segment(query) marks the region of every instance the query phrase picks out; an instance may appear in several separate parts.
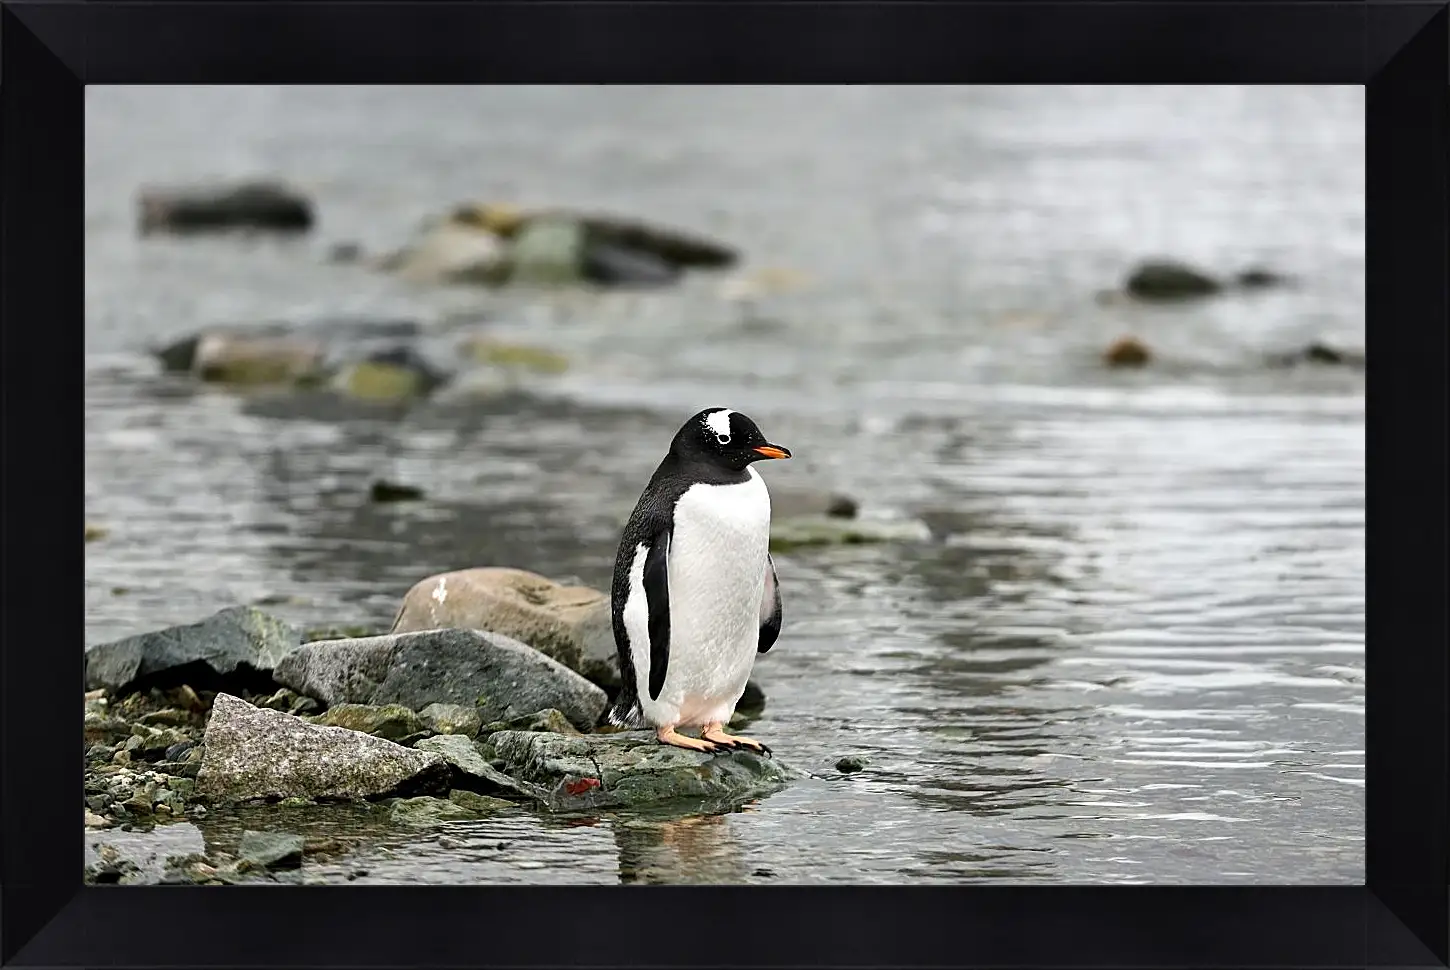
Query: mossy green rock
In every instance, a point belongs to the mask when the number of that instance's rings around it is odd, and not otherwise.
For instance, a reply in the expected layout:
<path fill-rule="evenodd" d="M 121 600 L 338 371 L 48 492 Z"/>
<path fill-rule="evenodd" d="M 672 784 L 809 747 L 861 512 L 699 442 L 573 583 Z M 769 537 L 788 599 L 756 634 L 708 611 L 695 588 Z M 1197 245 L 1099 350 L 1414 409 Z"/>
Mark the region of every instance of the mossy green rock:
<path fill-rule="evenodd" d="M 518 807 L 512 802 L 502 799 L 479 794 L 471 791 L 459 789 L 449 793 L 449 801 L 462 808 L 477 815 L 489 814 Z"/>
<path fill-rule="evenodd" d="M 506 342 L 484 337 L 474 337 L 464 342 L 464 350 L 477 362 L 488 365 L 513 370 L 547 374 L 563 373 L 568 369 L 569 361 L 563 354 L 540 347 Z"/>
<path fill-rule="evenodd" d="M 504 808 L 513 807 L 510 803 L 470 793 L 461 793 L 479 801 L 473 803 L 466 799 L 427 797 L 417 797 L 397 800 L 391 804 L 390 820 L 397 824 L 427 826 L 453 821 L 469 820 Z"/>
<path fill-rule="evenodd" d="M 688 803 L 699 809 L 723 809 L 775 791 L 806 775 L 772 758 L 744 751 L 707 754 L 663 745 L 649 732 L 571 736 L 544 733 L 511 731 L 494 734 L 484 744 L 485 754 L 501 761 L 504 773 L 547 792 L 544 802 L 551 811 L 570 811 L 606 808 L 634 808 L 665 803 Z"/>
<path fill-rule="evenodd" d="M 242 833 L 238 852 L 239 858 L 255 866 L 265 868 L 294 868 L 301 865 L 303 857 L 304 841 L 302 836 L 289 833 L 267 832 L 247 830 Z"/>
<path fill-rule="evenodd" d="M 527 715 L 505 721 L 493 722 L 481 729 L 486 733 L 514 730 L 521 731 L 548 732 L 566 735 L 578 735 L 579 733 L 562 713 L 553 709 L 546 709 Z"/>
<path fill-rule="evenodd" d="M 420 716 L 407 708 L 396 704 L 380 706 L 344 703 L 332 707 L 322 714 L 305 718 L 309 723 L 341 727 L 393 741 L 415 740 L 429 733 L 428 727 Z"/>
<path fill-rule="evenodd" d="M 471 738 L 477 735 L 483 724 L 476 708 L 455 704 L 432 703 L 421 709 L 420 716 L 424 724 L 435 733 L 449 735 L 461 735 Z"/>
<path fill-rule="evenodd" d="M 786 552 L 801 548 L 899 542 L 922 542 L 930 539 L 930 531 L 923 523 L 913 520 L 891 520 L 849 519 L 827 516 L 803 516 L 773 522 L 769 546 L 773 552 Z"/>

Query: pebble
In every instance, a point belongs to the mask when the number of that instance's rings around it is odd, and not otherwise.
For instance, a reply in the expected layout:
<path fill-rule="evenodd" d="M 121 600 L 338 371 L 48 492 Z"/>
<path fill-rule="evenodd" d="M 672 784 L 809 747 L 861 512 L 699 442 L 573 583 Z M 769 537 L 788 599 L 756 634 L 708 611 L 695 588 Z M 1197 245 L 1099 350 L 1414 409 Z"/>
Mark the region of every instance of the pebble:
<path fill-rule="evenodd" d="M 836 762 L 835 766 L 837 770 L 843 773 L 852 773 L 861 771 L 869 764 L 869 760 L 862 756 L 856 755 L 852 755 L 843 757 Z"/>

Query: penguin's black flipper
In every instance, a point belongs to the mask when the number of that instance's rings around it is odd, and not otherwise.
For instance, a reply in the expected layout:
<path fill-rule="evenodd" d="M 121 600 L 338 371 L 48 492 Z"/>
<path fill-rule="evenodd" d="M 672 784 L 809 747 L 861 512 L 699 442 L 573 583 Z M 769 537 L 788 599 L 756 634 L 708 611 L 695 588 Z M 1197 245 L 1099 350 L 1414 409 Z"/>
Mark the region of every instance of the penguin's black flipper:
<path fill-rule="evenodd" d="M 759 634 L 758 653 L 762 654 L 770 650 L 779 636 L 782 620 L 782 605 L 778 581 L 772 557 L 767 552 L 765 580 L 765 588 L 760 610 L 761 622 Z"/>
<path fill-rule="evenodd" d="M 651 539 L 645 561 L 642 580 L 646 599 L 650 645 L 650 669 L 648 686 L 651 700 L 657 699 L 665 681 L 669 659 L 670 631 L 670 613 L 667 564 L 671 533 L 668 529 L 659 532 Z"/>

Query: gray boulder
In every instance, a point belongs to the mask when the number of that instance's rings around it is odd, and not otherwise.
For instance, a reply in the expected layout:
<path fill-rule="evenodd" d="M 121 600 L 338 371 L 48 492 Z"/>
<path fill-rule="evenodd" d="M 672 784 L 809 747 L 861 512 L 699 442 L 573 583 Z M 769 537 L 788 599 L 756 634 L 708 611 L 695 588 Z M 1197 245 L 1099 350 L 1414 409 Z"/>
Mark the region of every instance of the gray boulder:
<path fill-rule="evenodd" d="M 169 687 L 186 683 L 197 689 L 268 689 L 272 683 L 269 674 L 280 660 L 301 646 L 301 633 L 296 628 L 253 607 L 243 606 L 228 608 L 198 623 L 178 626 L 92 646 L 86 649 L 86 689 L 104 688 L 113 696 L 152 686 Z"/>
<path fill-rule="evenodd" d="M 279 683 L 332 705 L 346 703 L 382 705 L 399 704 L 416 711 L 435 703 L 456 704 L 475 707 L 482 723 L 505 720 L 547 708 L 559 709 L 581 730 L 593 727 L 607 703 L 606 693 L 583 677 L 527 645 L 500 634 L 466 629 L 442 629 L 357 639 L 331 640 L 306 644 L 288 656 L 273 672 Z"/>
<path fill-rule="evenodd" d="M 512 800 L 545 801 L 548 793 L 536 786 L 512 778 L 492 766 L 476 743 L 458 735 L 440 735 L 418 742 L 417 750 L 435 753 L 445 759 L 453 770 L 451 786 L 456 789 L 476 792 Z"/>
<path fill-rule="evenodd" d="M 661 803 L 680 802 L 716 809 L 741 803 L 773 792 L 806 775 L 774 759 L 743 751 L 708 754 L 662 745 L 648 732 L 577 736 L 531 732 L 502 732 L 490 736 L 482 745 L 485 755 L 503 764 L 501 770 L 516 780 L 544 790 L 544 804 L 554 812 L 602 808 L 631 808 Z"/>
<path fill-rule="evenodd" d="M 205 752 L 197 778 L 197 793 L 222 802 L 262 798 L 355 799 L 446 790 L 449 774 L 448 762 L 435 753 L 414 750 L 346 728 L 310 724 L 295 716 L 255 707 L 227 693 L 217 694 L 204 739 Z"/>

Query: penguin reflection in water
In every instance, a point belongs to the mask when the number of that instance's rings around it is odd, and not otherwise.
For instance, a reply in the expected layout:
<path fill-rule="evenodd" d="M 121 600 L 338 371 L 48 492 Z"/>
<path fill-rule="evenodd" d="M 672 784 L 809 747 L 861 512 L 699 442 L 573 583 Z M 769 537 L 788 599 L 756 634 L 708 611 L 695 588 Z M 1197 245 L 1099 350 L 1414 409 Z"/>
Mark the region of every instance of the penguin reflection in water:
<path fill-rule="evenodd" d="M 712 407 L 694 416 L 681 427 L 627 522 L 616 559 L 612 589 L 612 621 L 624 687 L 605 717 L 611 725 L 633 728 L 653 727 L 661 743 L 708 752 L 744 747 L 769 754 L 769 748 L 754 739 L 729 735 L 724 731 L 743 692 L 756 657 L 770 649 L 780 633 L 782 609 L 775 569 L 769 553 L 770 500 L 766 485 L 751 463 L 761 460 L 790 458 L 790 451 L 767 440 L 749 417 L 729 409 Z M 700 728 L 698 739 L 677 733 L 679 728 Z"/>

